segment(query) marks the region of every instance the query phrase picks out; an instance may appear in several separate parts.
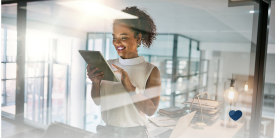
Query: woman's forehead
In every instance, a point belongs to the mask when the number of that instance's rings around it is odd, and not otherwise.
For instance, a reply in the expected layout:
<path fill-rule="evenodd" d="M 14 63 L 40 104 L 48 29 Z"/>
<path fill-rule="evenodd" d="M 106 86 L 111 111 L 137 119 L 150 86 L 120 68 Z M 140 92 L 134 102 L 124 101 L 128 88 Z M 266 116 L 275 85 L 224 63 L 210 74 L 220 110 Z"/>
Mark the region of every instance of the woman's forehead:
<path fill-rule="evenodd" d="M 128 25 L 121 23 L 119 24 L 115 24 L 113 27 L 113 35 L 119 36 L 120 35 L 134 35 L 134 33 L 133 33 Z"/>

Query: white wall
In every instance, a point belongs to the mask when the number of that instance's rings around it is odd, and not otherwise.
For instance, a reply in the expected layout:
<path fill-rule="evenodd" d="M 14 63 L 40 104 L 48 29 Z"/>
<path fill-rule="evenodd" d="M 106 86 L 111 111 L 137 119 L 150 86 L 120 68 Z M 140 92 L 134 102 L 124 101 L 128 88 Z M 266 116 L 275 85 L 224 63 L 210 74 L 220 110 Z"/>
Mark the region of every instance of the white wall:
<path fill-rule="evenodd" d="M 251 44 L 249 43 L 225 43 L 209 42 L 201 42 L 200 45 L 200 50 L 205 50 L 220 51 L 237 52 L 250 52 L 251 46 Z"/>

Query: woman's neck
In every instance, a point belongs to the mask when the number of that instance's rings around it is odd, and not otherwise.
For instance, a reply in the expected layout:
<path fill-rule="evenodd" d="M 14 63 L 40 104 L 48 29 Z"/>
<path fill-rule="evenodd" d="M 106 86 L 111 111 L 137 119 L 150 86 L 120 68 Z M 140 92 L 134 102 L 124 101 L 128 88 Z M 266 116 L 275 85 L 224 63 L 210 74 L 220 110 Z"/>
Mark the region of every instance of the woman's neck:
<path fill-rule="evenodd" d="M 119 56 L 123 59 L 130 59 L 139 57 L 138 53 L 131 53 L 131 54 L 123 56 Z"/>

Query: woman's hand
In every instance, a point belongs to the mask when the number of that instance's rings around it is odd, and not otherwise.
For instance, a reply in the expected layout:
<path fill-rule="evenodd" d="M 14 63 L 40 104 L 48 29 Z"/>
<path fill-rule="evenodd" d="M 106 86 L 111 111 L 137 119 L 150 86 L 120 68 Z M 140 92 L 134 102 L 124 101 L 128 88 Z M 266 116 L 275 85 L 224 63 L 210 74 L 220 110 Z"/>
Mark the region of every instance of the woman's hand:
<path fill-rule="evenodd" d="M 121 75 L 121 81 L 123 85 L 127 91 L 127 92 L 131 92 L 135 91 L 135 88 L 132 84 L 130 80 L 127 72 L 126 72 L 121 68 L 113 64 L 112 65 L 113 67 L 117 69 L 118 70 L 113 72 L 116 73 L 120 73 Z"/>
<path fill-rule="evenodd" d="M 90 68 L 91 64 L 88 64 L 87 67 L 87 73 L 88 77 L 92 82 L 93 83 L 99 84 L 104 76 L 103 72 L 99 72 L 95 73 L 96 70 L 97 72 L 98 68 L 97 67 L 91 70 Z"/>

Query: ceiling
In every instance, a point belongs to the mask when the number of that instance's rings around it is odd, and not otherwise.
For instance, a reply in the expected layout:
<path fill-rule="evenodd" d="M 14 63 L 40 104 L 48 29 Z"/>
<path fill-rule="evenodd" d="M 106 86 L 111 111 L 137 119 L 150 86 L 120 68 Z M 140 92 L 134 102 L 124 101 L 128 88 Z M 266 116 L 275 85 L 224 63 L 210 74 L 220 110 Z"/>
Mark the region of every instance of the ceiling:
<path fill-rule="evenodd" d="M 93 1 L 120 11 L 126 7 L 134 5 L 146 10 L 150 14 L 157 26 L 158 33 L 178 33 L 200 41 L 201 42 L 246 43 L 250 43 L 251 41 L 253 18 L 253 14 L 248 12 L 255 9 L 253 6 L 228 7 L 228 0 L 150 0 L 152 1 L 144 0 L 97 0 Z M 28 20 L 76 30 L 87 32 L 112 32 L 112 19 L 107 19 L 77 10 L 62 6 L 53 1 L 44 1 L 42 2 L 36 2 L 28 3 L 27 10 L 27 16 Z M 270 28 L 269 37 L 269 43 L 275 43 L 275 3 L 273 0 L 271 10 Z M 16 5 L 7 5 L 2 7 L 2 19 L 12 18 L 16 18 Z"/>

